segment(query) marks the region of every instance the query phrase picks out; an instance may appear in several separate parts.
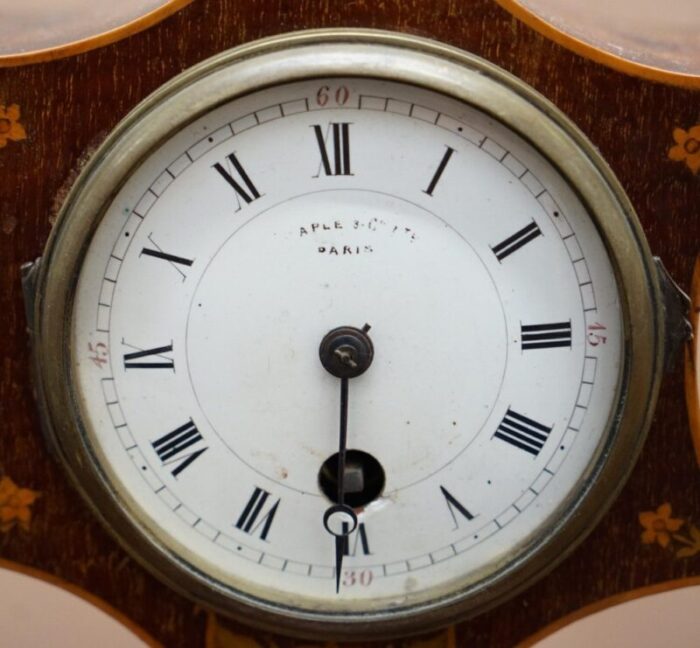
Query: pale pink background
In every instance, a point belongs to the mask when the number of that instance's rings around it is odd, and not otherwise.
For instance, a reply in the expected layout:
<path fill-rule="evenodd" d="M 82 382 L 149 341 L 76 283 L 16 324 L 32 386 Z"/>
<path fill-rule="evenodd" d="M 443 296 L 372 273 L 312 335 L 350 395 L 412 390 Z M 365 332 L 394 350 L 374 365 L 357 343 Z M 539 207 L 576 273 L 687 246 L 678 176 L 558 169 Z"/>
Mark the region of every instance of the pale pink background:
<path fill-rule="evenodd" d="M 168 3 L 168 0 L 0 0 L 0 56 L 13 55 L 60 46 L 100 34 L 128 23 Z"/>
<path fill-rule="evenodd" d="M 41 647 L 60 648 L 145 648 L 149 646 L 126 627 L 100 609 L 68 591 L 39 579 L 0 567 L 0 646 L 16 648 L 37 648 Z"/>
<path fill-rule="evenodd" d="M 677 73 L 700 75 L 700 0 L 516 0 L 525 8 L 558 29 L 597 48 L 635 62 Z"/>
<path fill-rule="evenodd" d="M 585 617 L 566 626 L 537 643 L 531 648 L 665 648 L 669 647 L 690 648 L 700 646 L 700 586 L 691 586 L 646 596 L 613 606 Z"/>

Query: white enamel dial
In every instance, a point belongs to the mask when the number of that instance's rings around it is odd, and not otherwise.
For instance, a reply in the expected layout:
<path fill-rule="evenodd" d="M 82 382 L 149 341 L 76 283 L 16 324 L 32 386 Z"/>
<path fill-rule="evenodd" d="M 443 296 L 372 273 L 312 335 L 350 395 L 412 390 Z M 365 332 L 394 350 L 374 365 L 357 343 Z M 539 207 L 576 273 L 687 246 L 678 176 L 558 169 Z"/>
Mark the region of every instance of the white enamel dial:
<path fill-rule="evenodd" d="M 258 91 L 215 108 L 176 132 L 145 159 L 116 194 L 92 238 L 79 274 L 72 314 L 73 375 L 96 455 L 118 494 L 160 544 L 217 582 L 268 602 L 316 612 L 399 610 L 477 582 L 554 524 L 559 511 L 575 496 L 600 448 L 618 398 L 624 337 L 618 285 L 605 246 L 583 203 L 555 167 L 515 132 L 478 110 L 447 96 L 402 83 L 351 77 L 298 81 Z M 349 380 L 348 449 L 365 452 L 358 471 L 383 482 L 377 496 L 359 486 L 356 530 L 350 534 L 336 593 L 334 542 L 322 520 L 333 499 L 322 492 L 321 466 L 338 451 L 339 382 L 319 361 L 319 344 L 332 328 L 369 324 L 375 359 L 365 374 Z"/>

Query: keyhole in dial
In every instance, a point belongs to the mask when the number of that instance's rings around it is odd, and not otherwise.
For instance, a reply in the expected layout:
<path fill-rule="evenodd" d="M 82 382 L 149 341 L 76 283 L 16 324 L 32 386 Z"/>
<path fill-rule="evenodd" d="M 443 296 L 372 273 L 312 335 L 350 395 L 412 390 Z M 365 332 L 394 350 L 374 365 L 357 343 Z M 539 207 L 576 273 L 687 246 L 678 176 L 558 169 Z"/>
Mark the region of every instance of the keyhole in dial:
<path fill-rule="evenodd" d="M 370 454 L 362 451 L 349 449 L 346 453 L 345 476 L 345 487 L 344 500 L 347 505 L 353 508 L 361 507 L 376 499 L 384 489 L 385 483 L 385 472 L 379 461 Z M 338 487 L 337 479 L 338 465 L 338 453 L 334 453 L 324 461 L 320 469 L 318 478 L 320 489 L 330 501 L 337 503 Z"/>

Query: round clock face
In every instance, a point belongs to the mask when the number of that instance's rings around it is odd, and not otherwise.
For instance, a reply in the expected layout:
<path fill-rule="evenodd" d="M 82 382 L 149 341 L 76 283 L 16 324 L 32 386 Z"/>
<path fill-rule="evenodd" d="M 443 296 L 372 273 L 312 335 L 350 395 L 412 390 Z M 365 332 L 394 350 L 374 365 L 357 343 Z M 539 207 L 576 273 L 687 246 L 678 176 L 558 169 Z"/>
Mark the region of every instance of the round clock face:
<path fill-rule="evenodd" d="M 616 438 L 632 350 L 626 337 L 628 292 L 609 242 L 576 186 L 529 140 L 479 106 L 405 80 L 395 81 L 364 73 L 281 81 L 199 109 L 148 149 L 104 202 L 78 261 L 66 332 L 70 343 L 68 375 L 88 463 L 109 492 L 109 504 L 96 506 L 116 528 L 122 515 L 135 552 L 182 589 L 196 582 L 197 596 L 223 608 L 226 600 L 287 619 L 385 621 L 460 601 L 551 545 L 561 555 L 572 542 L 556 529 L 578 509 Z"/>
<path fill-rule="evenodd" d="M 552 515 L 579 481 L 604 432 L 619 381 L 622 336 L 617 285 L 604 246 L 579 200 L 548 162 L 518 136 L 474 109 L 430 92 L 395 83 L 341 77 L 288 84 L 232 102 L 200 118 L 153 153 L 112 202 L 88 252 L 78 284 L 73 333 L 75 372 L 85 409 L 95 422 L 94 440 L 110 472 L 170 545 L 183 547 L 206 570 L 229 582 L 318 609 L 389 607 L 419 601 L 458 579 L 463 581 L 514 551 Z M 347 484 L 359 521 L 348 540 L 337 594 L 334 579 L 334 544 L 322 521 L 331 501 L 322 488 L 329 479 L 323 465 L 338 453 L 339 382 L 319 361 L 319 344 L 326 333 L 339 326 L 368 324 L 376 355 L 370 369 L 350 382 L 347 441 L 357 485 Z"/>

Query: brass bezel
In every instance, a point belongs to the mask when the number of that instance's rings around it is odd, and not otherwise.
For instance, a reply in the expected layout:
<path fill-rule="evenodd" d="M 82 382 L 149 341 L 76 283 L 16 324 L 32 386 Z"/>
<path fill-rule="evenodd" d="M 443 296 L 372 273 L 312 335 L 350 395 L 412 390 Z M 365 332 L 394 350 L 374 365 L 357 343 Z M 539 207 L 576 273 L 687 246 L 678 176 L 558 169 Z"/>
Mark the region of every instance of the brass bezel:
<path fill-rule="evenodd" d="M 111 133 L 86 166 L 65 201 L 41 262 L 34 307 L 34 352 L 38 395 L 50 441 L 76 486 L 106 526 L 141 564 L 181 593 L 249 624 L 307 637 L 384 638 L 425 631 L 483 611 L 530 585 L 565 557 L 603 515 L 629 474 L 647 431 L 658 392 L 664 353 L 664 322 L 661 294 L 653 261 L 634 211 L 617 180 L 590 142 L 556 107 L 518 79 L 476 56 L 430 40 L 388 32 L 354 29 L 333 29 L 286 34 L 248 44 L 216 56 L 179 75 L 138 105 Z M 71 322 L 73 298 L 83 257 L 107 205 L 134 168 L 170 134 L 219 104 L 264 87 L 297 80 L 335 76 L 383 78 L 417 85 L 457 98 L 493 116 L 533 144 L 562 174 L 583 200 L 607 247 L 617 277 L 625 326 L 626 346 L 622 379 L 604 441 L 579 484 L 578 494 L 562 505 L 558 518 L 515 559 L 470 588 L 412 608 L 365 614 L 351 613 L 323 614 L 275 605 L 223 586 L 173 553 L 148 532 L 118 494 L 98 464 L 71 383 Z"/>

